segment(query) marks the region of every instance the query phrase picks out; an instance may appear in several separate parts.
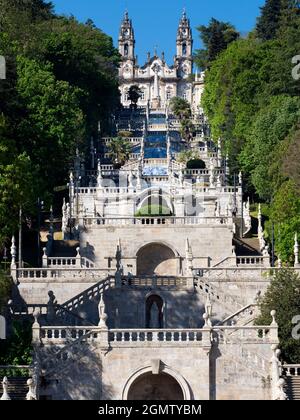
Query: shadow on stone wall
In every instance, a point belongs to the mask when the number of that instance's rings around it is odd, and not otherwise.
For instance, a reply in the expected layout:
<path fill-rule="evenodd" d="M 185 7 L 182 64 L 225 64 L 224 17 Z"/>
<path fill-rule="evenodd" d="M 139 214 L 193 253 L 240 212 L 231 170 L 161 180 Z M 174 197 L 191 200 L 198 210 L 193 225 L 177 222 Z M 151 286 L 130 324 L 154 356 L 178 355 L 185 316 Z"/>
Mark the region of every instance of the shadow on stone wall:
<path fill-rule="evenodd" d="M 39 352 L 40 357 L 43 362 L 42 366 L 45 372 L 41 380 L 40 393 L 41 396 L 51 396 L 51 399 L 68 400 L 111 400 L 115 394 L 110 386 L 104 386 L 102 383 L 102 367 L 101 354 L 97 348 L 92 344 L 82 342 L 69 347 L 65 347 L 66 350 L 62 352 L 60 347 L 56 346 L 46 347 Z"/>

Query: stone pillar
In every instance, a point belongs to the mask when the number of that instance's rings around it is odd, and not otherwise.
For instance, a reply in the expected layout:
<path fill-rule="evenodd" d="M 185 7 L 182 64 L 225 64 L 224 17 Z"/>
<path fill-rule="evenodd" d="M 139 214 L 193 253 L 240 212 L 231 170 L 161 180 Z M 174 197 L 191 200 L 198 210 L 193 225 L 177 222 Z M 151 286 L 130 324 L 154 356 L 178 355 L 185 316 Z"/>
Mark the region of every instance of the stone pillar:
<path fill-rule="evenodd" d="M 197 399 L 205 400 L 209 400 L 210 398 L 210 388 L 208 384 L 209 384 L 210 380 L 210 354 L 212 346 L 211 337 L 211 322 L 209 314 L 205 313 L 204 312 L 203 317 L 205 324 L 202 330 L 202 350 L 205 354 L 205 362 L 203 365 L 203 374 L 206 373 L 205 377 L 207 382 L 207 387 L 203 388 L 202 393 L 201 395 L 197 396 Z"/>
<path fill-rule="evenodd" d="M 300 267 L 299 260 L 299 246 L 298 239 L 298 235 L 296 232 L 295 237 L 294 251 L 295 261 L 294 266 L 295 268 L 299 268 Z"/>
<path fill-rule="evenodd" d="M 16 262 L 17 252 L 15 241 L 15 237 L 13 235 L 11 243 L 11 276 L 15 284 L 17 283 L 17 266 Z"/>
<path fill-rule="evenodd" d="M 80 247 L 77 247 L 76 250 L 77 254 L 76 255 L 76 267 L 81 267 L 81 258 L 80 251 Z"/>
<path fill-rule="evenodd" d="M 3 390 L 3 394 L 0 399 L 1 400 L 11 400 L 11 399 L 8 393 L 8 381 L 7 377 L 4 377 L 2 382 Z"/>
<path fill-rule="evenodd" d="M 39 347 L 40 343 L 40 325 L 38 321 L 38 316 L 39 318 L 40 313 L 38 309 L 35 309 L 34 313 L 33 314 L 34 318 L 34 322 L 32 326 L 32 342 L 33 346 L 38 345 Z"/>
<path fill-rule="evenodd" d="M 47 268 L 48 266 L 48 259 L 46 251 L 47 251 L 47 250 L 44 246 L 43 250 L 42 265 L 43 268 Z"/>
<path fill-rule="evenodd" d="M 103 293 L 101 293 L 100 301 L 99 304 L 98 308 L 99 314 L 99 321 L 98 325 L 99 329 L 98 330 L 97 341 L 102 352 L 103 351 L 107 351 L 109 347 L 109 339 L 108 335 L 109 333 L 107 325 L 107 319 L 108 317 L 106 313 L 105 305 L 103 297 Z"/>

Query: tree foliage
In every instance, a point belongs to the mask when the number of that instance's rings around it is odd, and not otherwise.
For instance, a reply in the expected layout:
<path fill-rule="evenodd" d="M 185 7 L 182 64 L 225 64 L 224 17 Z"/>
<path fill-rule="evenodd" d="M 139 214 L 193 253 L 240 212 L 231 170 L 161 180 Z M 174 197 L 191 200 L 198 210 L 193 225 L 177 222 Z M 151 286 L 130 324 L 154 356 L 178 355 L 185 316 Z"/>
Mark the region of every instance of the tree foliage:
<path fill-rule="evenodd" d="M 115 137 L 117 138 L 113 138 L 109 144 L 108 149 L 109 158 L 111 159 L 115 167 L 119 168 L 120 167 L 124 165 L 129 159 L 131 152 L 131 144 L 123 137 Z"/>
<path fill-rule="evenodd" d="M 200 69 L 204 69 L 210 66 L 210 65 L 217 57 L 222 51 L 226 49 L 229 44 L 239 38 L 239 33 L 235 30 L 234 26 L 227 22 L 221 22 L 212 17 L 207 27 L 202 25 L 197 28 L 201 39 L 206 49 L 197 50 L 195 54 L 195 60 L 197 65 Z"/>
<path fill-rule="evenodd" d="M 291 262 L 293 255 L 293 240 L 295 232 L 299 230 L 299 193 L 300 182 L 299 177 L 300 159 L 299 138 L 300 108 L 299 104 L 300 84 L 292 75 L 293 65 L 292 58 L 300 53 L 300 25 L 299 2 L 286 0 L 280 2 L 280 16 L 276 24 L 277 28 L 271 36 L 259 36 L 257 31 L 250 33 L 247 38 L 234 41 L 218 55 L 206 72 L 204 93 L 202 99 L 202 105 L 209 119 L 214 139 L 222 138 L 233 171 L 243 170 L 245 189 L 256 200 L 265 202 L 265 216 L 270 219 L 266 225 L 268 235 L 274 223 L 275 227 L 276 250 L 285 262 Z M 264 8 L 259 22 L 267 22 Z M 290 204 L 289 209 L 285 202 L 285 196 Z M 267 2 L 269 7 L 272 2 Z"/>
<path fill-rule="evenodd" d="M 25 214 L 34 216 L 37 197 L 41 197 L 49 203 L 54 187 L 66 184 L 69 167 L 77 147 L 84 153 L 87 144 L 86 139 L 96 134 L 99 120 L 102 127 L 106 128 L 112 111 L 119 105 L 119 95 L 117 73 L 119 54 L 113 46 L 113 40 L 89 22 L 82 24 L 72 17 L 68 18 L 55 15 L 51 2 L 40 0 L 0 0 L 0 54 L 5 56 L 7 64 L 7 80 L 0 80 L 0 175 L 0 248 L 17 228 L 19 207 L 22 206 Z"/>
<path fill-rule="evenodd" d="M 266 0 L 265 5 L 261 9 L 261 15 L 257 22 L 256 29 L 258 37 L 265 41 L 275 38 L 277 32 L 280 26 L 280 21 L 282 10 L 282 0 Z"/>
<path fill-rule="evenodd" d="M 282 352 L 282 356 L 283 360 L 289 363 L 298 363 L 300 358 L 300 349 L 299 340 L 293 338 L 292 333 L 295 324 L 292 323 L 294 317 L 300 315 L 300 277 L 293 271 L 287 269 L 283 269 L 275 273 L 270 285 L 260 303 L 260 308 L 261 314 L 256 320 L 256 325 L 270 325 L 272 320 L 270 313 L 272 310 L 276 310 L 276 319 L 279 329 L 280 348 Z"/>
<path fill-rule="evenodd" d="M 130 87 L 128 93 L 128 98 L 131 103 L 131 105 L 130 105 L 132 109 L 137 109 L 137 104 L 139 99 L 140 99 L 142 92 L 138 85 L 134 85 Z"/>

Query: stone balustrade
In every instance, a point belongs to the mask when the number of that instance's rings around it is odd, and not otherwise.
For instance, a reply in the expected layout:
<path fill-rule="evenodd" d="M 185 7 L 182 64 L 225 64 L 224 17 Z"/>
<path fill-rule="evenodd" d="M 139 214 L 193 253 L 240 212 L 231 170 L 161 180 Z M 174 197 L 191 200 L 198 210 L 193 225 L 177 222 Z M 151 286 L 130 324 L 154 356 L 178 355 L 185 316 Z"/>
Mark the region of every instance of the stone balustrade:
<path fill-rule="evenodd" d="M 74 190 L 75 194 L 81 194 L 95 196 L 97 194 L 98 188 L 94 187 L 75 187 Z"/>
<path fill-rule="evenodd" d="M 62 257 L 48 257 L 47 259 L 48 267 L 65 266 L 76 266 L 77 264 L 77 258 L 75 257 L 70 258 Z"/>
<path fill-rule="evenodd" d="M 190 330 L 182 329 L 140 329 L 142 330 L 131 329 L 125 330 L 121 329 L 113 329 L 109 331 L 109 341 L 111 345 L 115 347 L 118 346 L 132 344 L 143 345 L 151 343 L 168 344 L 174 343 L 174 345 L 187 344 L 198 344 L 202 342 L 202 337 L 203 329 L 197 329 Z"/>
<path fill-rule="evenodd" d="M 87 341 L 91 341 L 93 335 L 97 333 L 96 328 L 91 329 L 90 327 L 71 327 L 67 326 L 61 327 L 48 326 L 46 327 L 40 327 L 40 339 L 42 343 L 47 344 L 53 343 L 60 344 L 64 344 L 70 341 L 74 341 L 86 338 Z"/>
<path fill-rule="evenodd" d="M 147 128 L 149 132 L 150 131 L 167 131 L 168 127 L 168 125 L 164 122 L 160 123 L 162 124 L 155 123 L 157 124 L 148 124 Z M 170 125 L 170 129 L 171 129 L 175 126 Z"/>
<path fill-rule="evenodd" d="M 10 304 L 12 305 L 8 305 L 8 310 L 9 308 L 10 313 L 16 316 L 32 315 L 36 312 L 37 312 L 41 315 L 47 315 L 48 311 L 48 306 L 45 304 L 34 304 L 18 305 Z"/>
<path fill-rule="evenodd" d="M 258 305 L 256 304 L 249 304 L 237 311 L 233 314 L 224 319 L 223 321 L 218 324 L 221 325 L 225 325 L 229 326 L 244 325 L 253 321 L 253 320 L 259 312 Z"/>
<path fill-rule="evenodd" d="M 232 225 L 232 218 L 226 217 L 142 217 L 136 218 L 128 217 L 108 218 L 97 217 L 99 218 L 91 217 L 83 218 L 83 222 L 84 226 L 104 226 L 128 226 L 132 225 L 145 226 L 167 226 L 174 225 L 178 226 L 205 225 Z"/>
<path fill-rule="evenodd" d="M 138 277 L 122 278 L 122 286 L 135 287 L 152 287 L 150 288 L 162 287 L 173 288 L 171 287 L 180 288 L 193 287 L 194 282 L 193 277 L 165 277 L 159 276 L 161 277 Z"/>
<path fill-rule="evenodd" d="M 300 364 L 283 364 L 281 368 L 281 371 L 282 375 L 287 376 L 300 376 Z"/>
<path fill-rule="evenodd" d="M 182 172 L 186 175 L 193 175 L 204 176 L 208 176 L 210 175 L 210 171 L 207 169 L 186 169 Z M 215 169 L 215 175 L 224 175 L 224 170 L 217 169 L 216 171 Z"/>
<path fill-rule="evenodd" d="M 68 267 L 80 267 L 89 268 L 93 269 L 97 267 L 95 265 L 92 261 L 85 257 L 81 257 L 78 252 L 78 255 L 75 257 L 48 257 L 43 259 L 45 259 L 44 268 Z"/>
<path fill-rule="evenodd" d="M 237 344 L 241 343 L 254 344 L 278 344 L 278 326 L 274 326 L 221 326 L 213 327 L 214 336 L 217 341 L 222 344 Z"/>
<path fill-rule="evenodd" d="M 126 137 L 126 141 L 129 143 L 134 144 L 139 144 L 141 142 L 142 138 L 140 137 Z M 112 139 L 113 138 L 108 137 L 106 138 L 102 138 L 102 140 L 105 144 L 106 146 L 111 143 Z"/>
<path fill-rule="evenodd" d="M 45 345 L 50 344 L 64 344 L 81 341 L 84 342 L 98 342 L 100 337 L 103 341 L 103 334 L 107 336 L 107 341 L 111 347 L 130 346 L 134 346 L 138 347 L 151 345 L 155 346 L 182 345 L 196 345 L 200 346 L 207 345 L 211 338 L 218 341 L 219 344 L 277 344 L 278 340 L 277 333 L 279 328 L 271 326 L 255 326 L 229 327 L 225 326 L 219 327 L 205 327 L 201 329 L 125 329 L 107 329 L 98 327 L 41 326 L 39 330 L 40 341 Z"/>
<path fill-rule="evenodd" d="M 270 258 L 268 257 L 258 256 L 252 257 L 248 257 L 238 256 L 240 257 L 236 257 L 236 263 L 238 267 L 241 266 L 257 266 L 268 267 L 270 264 Z"/>
<path fill-rule="evenodd" d="M 115 286 L 115 277 L 109 276 L 98 283 L 93 285 L 88 289 L 79 294 L 63 304 L 62 307 L 67 310 L 71 312 L 75 311 L 79 307 L 83 304 L 92 300 L 96 298 L 97 299 L 101 293 L 110 288 Z"/>
<path fill-rule="evenodd" d="M 52 282 L 81 282 L 79 283 L 86 282 L 88 283 L 93 282 L 97 282 L 102 279 L 105 279 L 109 274 L 114 274 L 115 270 L 111 269 L 101 269 L 81 267 L 81 268 L 62 267 L 57 269 L 49 268 L 44 268 L 16 269 L 16 277 L 19 281 L 24 283 L 29 282 L 45 282 L 50 280 Z M 14 279 L 14 274 L 12 271 L 12 275 Z"/>

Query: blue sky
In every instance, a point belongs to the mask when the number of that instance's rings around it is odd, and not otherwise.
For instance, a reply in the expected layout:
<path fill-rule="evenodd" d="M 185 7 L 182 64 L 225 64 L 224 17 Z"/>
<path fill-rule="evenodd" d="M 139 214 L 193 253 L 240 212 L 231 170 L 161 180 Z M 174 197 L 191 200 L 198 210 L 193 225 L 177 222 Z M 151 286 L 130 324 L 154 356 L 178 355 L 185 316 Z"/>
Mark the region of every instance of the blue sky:
<path fill-rule="evenodd" d="M 84 22 L 90 17 L 97 26 L 112 37 L 117 46 L 119 27 L 126 7 L 134 24 L 136 39 L 136 51 L 140 64 L 145 64 L 147 51 L 154 51 L 155 46 L 158 46 L 158 52 L 165 51 L 167 61 L 171 64 L 176 48 L 176 31 L 183 8 L 185 7 L 190 18 L 194 36 L 194 49 L 202 47 L 195 27 L 202 24 L 206 25 L 211 17 L 232 23 L 243 33 L 247 32 L 253 28 L 260 12 L 258 8 L 264 4 L 266 0 L 146 0 L 51 0 L 55 6 L 56 12 L 60 14 L 73 15 L 79 20 Z"/>

